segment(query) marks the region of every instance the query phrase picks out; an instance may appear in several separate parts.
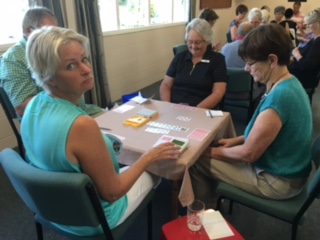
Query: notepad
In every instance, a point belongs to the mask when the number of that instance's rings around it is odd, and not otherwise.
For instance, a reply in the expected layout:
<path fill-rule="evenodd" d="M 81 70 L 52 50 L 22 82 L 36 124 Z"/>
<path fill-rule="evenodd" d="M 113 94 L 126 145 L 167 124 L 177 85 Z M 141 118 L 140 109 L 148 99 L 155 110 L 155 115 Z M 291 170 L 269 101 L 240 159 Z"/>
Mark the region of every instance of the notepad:
<path fill-rule="evenodd" d="M 213 209 L 209 209 L 204 212 L 203 221 L 203 226 L 211 240 L 214 239 L 225 238 L 223 237 L 233 236 L 234 234 L 223 217 L 219 211 L 214 211 Z"/>

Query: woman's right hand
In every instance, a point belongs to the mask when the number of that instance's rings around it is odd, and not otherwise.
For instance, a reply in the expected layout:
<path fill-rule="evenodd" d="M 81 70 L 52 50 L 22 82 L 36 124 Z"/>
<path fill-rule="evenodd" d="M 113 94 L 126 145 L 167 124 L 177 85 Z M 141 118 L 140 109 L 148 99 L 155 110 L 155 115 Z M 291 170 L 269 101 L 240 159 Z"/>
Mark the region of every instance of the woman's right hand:
<path fill-rule="evenodd" d="M 180 147 L 172 143 L 164 143 L 152 148 L 143 154 L 143 156 L 149 158 L 150 160 L 150 164 L 156 163 L 165 160 L 176 160 L 180 157 L 181 153 L 179 150 L 180 150 Z"/>
<path fill-rule="evenodd" d="M 238 145 L 243 143 L 242 138 L 236 137 L 234 138 L 220 139 L 218 142 L 218 144 L 222 147 L 228 148 L 231 147 Z"/>

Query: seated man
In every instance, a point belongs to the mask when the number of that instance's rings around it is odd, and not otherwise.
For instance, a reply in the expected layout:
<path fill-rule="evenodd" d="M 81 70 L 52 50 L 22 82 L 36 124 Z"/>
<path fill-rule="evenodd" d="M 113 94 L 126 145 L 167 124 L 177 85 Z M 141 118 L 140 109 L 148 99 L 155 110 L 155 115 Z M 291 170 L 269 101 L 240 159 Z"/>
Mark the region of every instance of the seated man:
<path fill-rule="evenodd" d="M 244 22 L 239 25 L 238 30 L 238 35 L 236 39 L 236 41 L 229 43 L 226 44 L 222 47 L 221 52 L 225 57 L 226 65 L 227 67 L 236 68 L 245 68 L 245 62 L 238 54 L 239 45 L 243 42 L 244 37 L 255 27 L 249 22 Z M 254 82 L 253 85 L 253 91 L 252 98 L 254 99 L 258 99 L 265 91 L 265 86 L 257 83 L 258 82 Z"/>
<path fill-rule="evenodd" d="M 253 25 L 249 22 L 244 22 L 239 25 L 238 30 L 238 35 L 235 41 L 224 45 L 221 50 L 221 52 L 225 57 L 226 65 L 227 67 L 240 68 L 244 68 L 245 66 L 245 62 L 238 54 L 238 50 L 239 46 L 246 35 L 253 29 Z"/>
<path fill-rule="evenodd" d="M 42 7 L 36 7 L 28 10 L 25 15 L 22 23 L 23 29 L 23 39 L 6 51 L 1 59 L 0 70 L 0 77 L 1 83 L 15 109 L 18 116 L 22 117 L 26 106 L 31 99 L 37 94 L 43 90 L 41 87 L 37 86 L 31 72 L 28 68 L 26 57 L 26 46 L 27 40 L 33 30 L 46 25 L 53 26 L 57 26 L 57 20 L 53 13 L 49 9 Z M 96 114 L 103 111 L 100 107 L 93 105 L 86 105 L 83 96 L 78 105 L 81 108 L 90 115 Z"/>

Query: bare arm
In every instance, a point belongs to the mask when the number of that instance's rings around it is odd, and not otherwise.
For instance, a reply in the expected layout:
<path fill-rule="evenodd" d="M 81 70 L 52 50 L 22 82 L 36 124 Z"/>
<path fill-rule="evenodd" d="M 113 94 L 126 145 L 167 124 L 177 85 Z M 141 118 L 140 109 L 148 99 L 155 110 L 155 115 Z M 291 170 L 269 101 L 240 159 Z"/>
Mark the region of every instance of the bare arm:
<path fill-rule="evenodd" d="M 232 41 L 235 41 L 237 37 L 237 35 L 238 29 L 236 25 L 232 26 L 230 30 L 231 36 Z"/>
<path fill-rule="evenodd" d="M 70 161 L 76 164 L 80 164 L 85 174 L 88 174 L 93 181 L 101 197 L 110 203 L 115 201 L 127 193 L 134 183 L 148 166 L 156 162 L 164 160 L 176 160 L 179 156 L 178 148 L 173 145 L 174 144 L 167 143 L 151 149 L 142 155 L 136 162 L 136 163 L 127 170 L 118 175 L 115 170 L 112 161 L 109 151 L 105 143 L 97 124 L 94 119 L 86 116 L 80 116 L 75 121 L 69 133 L 67 145 L 67 156 L 69 157 Z"/>
<path fill-rule="evenodd" d="M 198 104 L 197 107 L 208 109 L 214 108 L 215 106 L 219 104 L 219 103 L 222 99 L 226 91 L 226 83 L 224 82 L 217 82 L 213 84 L 212 93 Z"/>
<path fill-rule="evenodd" d="M 170 77 L 166 75 L 165 76 L 160 86 L 160 99 L 163 101 L 170 102 L 171 100 L 171 94 L 174 78 Z"/>
<path fill-rule="evenodd" d="M 254 162 L 259 159 L 266 150 L 274 140 L 278 134 L 282 126 L 282 122 L 277 112 L 271 109 L 268 109 L 260 113 L 246 141 L 242 145 L 238 145 L 233 147 L 227 147 L 211 148 L 211 156 L 212 158 L 224 161 L 233 161 Z"/>
<path fill-rule="evenodd" d="M 22 117 L 24 113 L 26 107 L 29 102 L 34 96 L 30 97 L 28 97 L 24 102 L 19 105 L 18 104 L 15 108 L 15 110 L 18 115 Z"/>

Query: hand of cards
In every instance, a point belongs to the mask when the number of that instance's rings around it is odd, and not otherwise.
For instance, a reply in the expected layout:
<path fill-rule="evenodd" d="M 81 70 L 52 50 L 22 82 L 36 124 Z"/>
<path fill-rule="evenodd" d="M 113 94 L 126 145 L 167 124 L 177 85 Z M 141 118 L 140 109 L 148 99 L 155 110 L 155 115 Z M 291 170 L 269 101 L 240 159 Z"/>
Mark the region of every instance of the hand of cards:
<path fill-rule="evenodd" d="M 188 139 L 184 138 L 177 137 L 166 135 L 164 135 L 159 138 L 159 140 L 152 146 L 154 147 L 160 144 L 167 142 L 171 142 L 180 147 L 180 150 L 178 151 L 182 152 L 187 148 L 189 141 Z"/>

